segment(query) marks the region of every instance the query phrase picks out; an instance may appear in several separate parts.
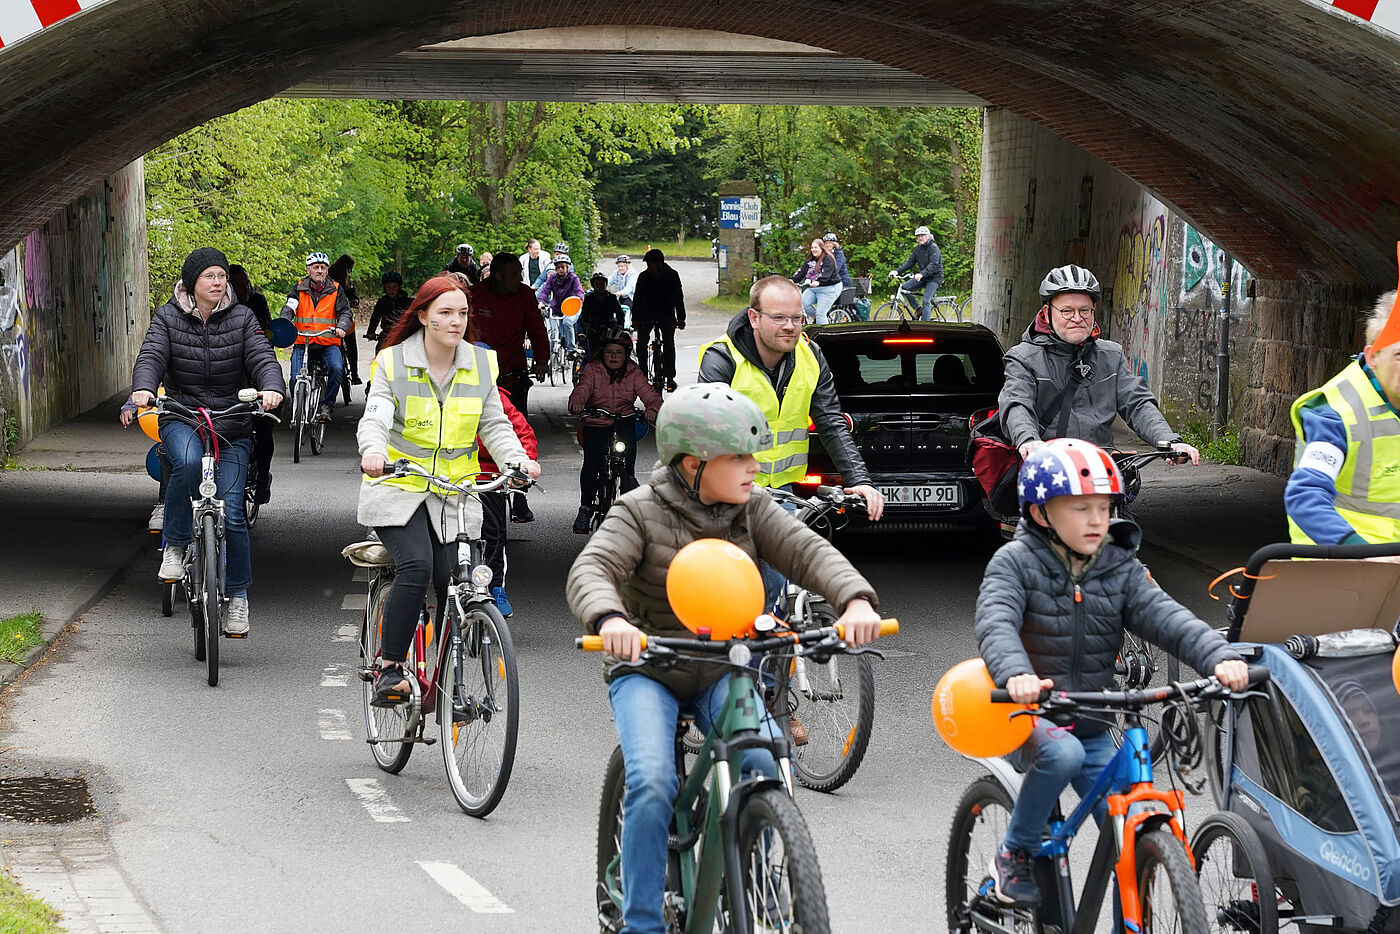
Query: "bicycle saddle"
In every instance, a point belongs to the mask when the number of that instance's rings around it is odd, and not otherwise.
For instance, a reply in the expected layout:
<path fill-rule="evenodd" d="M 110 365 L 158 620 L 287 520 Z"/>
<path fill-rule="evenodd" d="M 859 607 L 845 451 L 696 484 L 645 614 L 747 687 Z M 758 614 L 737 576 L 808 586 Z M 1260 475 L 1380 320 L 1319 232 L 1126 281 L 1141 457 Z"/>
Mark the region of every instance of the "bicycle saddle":
<path fill-rule="evenodd" d="M 342 556 L 348 559 L 354 564 L 361 567 L 373 567 L 388 566 L 392 564 L 392 558 L 387 548 L 380 541 L 366 540 L 346 546 L 341 552 Z"/>

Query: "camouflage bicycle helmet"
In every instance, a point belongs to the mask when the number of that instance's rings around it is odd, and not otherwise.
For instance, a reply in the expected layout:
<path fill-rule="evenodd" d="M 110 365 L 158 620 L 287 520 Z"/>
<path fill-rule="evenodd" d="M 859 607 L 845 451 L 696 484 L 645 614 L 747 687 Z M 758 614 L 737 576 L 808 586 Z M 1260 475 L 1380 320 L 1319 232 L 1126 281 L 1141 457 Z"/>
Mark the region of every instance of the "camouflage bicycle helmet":
<path fill-rule="evenodd" d="M 671 464 L 678 456 L 690 454 L 704 461 L 726 454 L 755 454 L 773 447 L 773 436 L 766 419 L 756 403 L 724 383 L 700 383 L 681 387 L 663 403 L 656 421 L 656 440 L 658 455 L 663 464 Z"/>
<path fill-rule="evenodd" d="M 1069 293 L 1087 293 L 1096 304 L 1100 300 L 1101 292 L 1100 283 L 1091 271 L 1071 263 L 1051 270 L 1040 284 L 1040 297 L 1047 302 L 1053 296 Z"/>

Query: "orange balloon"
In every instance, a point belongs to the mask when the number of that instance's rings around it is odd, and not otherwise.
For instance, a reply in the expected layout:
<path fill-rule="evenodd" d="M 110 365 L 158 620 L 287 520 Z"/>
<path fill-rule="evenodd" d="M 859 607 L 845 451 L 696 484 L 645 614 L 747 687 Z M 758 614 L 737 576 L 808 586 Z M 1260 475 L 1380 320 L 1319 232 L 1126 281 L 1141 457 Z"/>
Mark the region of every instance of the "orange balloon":
<path fill-rule="evenodd" d="M 1397 691 L 1400 692 L 1400 649 L 1398 649 L 1393 659 L 1392 666 L 1392 679 Z"/>
<path fill-rule="evenodd" d="M 562 315 L 566 317 L 572 317 L 576 315 L 581 311 L 582 301 L 578 296 L 569 296 L 562 301 L 560 308 Z"/>
<path fill-rule="evenodd" d="M 940 736 L 954 750 L 971 757 L 983 758 L 1003 756 L 1015 750 L 1029 738 L 1034 727 L 1034 717 L 1009 717 L 1014 711 L 1030 709 L 1028 705 L 990 702 L 990 692 L 996 687 L 982 658 L 973 658 L 959 663 L 947 671 L 937 684 L 931 703 L 932 718 Z"/>
<path fill-rule="evenodd" d="M 678 619 L 693 633 L 720 641 L 752 633 L 755 618 L 763 612 L 763 582 L 756 564 L 742 549 L 727 541 L 712 538 L 693 541 L 678 551 L 668 569 L 666 587 L 669 602 Z"/>
<path fill-rule="evenodd" d="M 137 420 L 140 427 L 145 434 L 154 441 L 159 442 L 158 419 L 156 409 L 149 407 L 138 408 Z"/>

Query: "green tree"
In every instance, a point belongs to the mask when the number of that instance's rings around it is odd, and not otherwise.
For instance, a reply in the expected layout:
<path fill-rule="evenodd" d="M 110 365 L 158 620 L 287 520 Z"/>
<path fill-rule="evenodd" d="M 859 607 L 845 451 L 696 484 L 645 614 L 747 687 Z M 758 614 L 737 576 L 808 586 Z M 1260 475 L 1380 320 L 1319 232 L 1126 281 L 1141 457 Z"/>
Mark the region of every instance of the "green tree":
<path fill-rule="evenodd" d="M 710 133 L 710 107 L 685 107 L 677 131 L 683 142 L 674 148 L 628 149 L 625 159 L 601 164 L 594 173 L 594 194 L 603 220 L 601 239 L 606 242 L 661 241 L 682 237 L 713 237 L 717 221 L 716 187 L 701 152 Z"/>

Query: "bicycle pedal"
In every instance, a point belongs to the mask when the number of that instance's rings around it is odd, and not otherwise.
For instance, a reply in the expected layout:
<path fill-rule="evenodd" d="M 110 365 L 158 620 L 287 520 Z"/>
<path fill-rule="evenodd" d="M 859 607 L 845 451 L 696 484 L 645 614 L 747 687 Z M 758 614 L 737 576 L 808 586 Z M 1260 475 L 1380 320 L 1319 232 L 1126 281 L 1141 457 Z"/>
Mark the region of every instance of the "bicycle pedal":
<path fill-rule="evenodd" d="M 248 633 L 235 633 L 223 632 L 222 634 L 224 638 L 233 639 L 245 639 L 248 637 Z"/>

